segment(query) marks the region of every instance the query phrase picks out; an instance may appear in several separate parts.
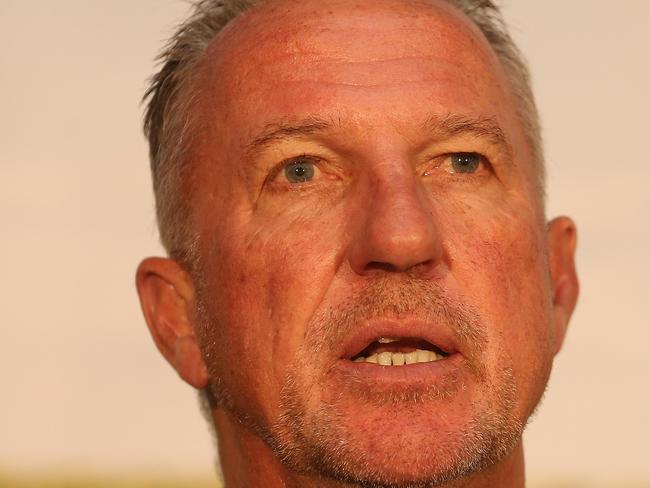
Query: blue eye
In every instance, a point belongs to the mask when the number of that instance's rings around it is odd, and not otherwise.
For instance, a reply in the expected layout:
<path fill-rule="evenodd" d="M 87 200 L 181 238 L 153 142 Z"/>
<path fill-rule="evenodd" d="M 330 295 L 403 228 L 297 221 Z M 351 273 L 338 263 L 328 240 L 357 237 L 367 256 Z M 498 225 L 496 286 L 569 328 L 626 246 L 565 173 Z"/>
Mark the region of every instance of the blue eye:
<path fill-rule="evenodd" d="M 451 160 L 451 164 L 452 172 L 457 173 L 473 173 L 477 171 L 481 162 L 482 156 L 476 153 L 454 153 L 450 155 Z"/>
<path fill-rule="evenodd" d="M 288 181 L 292 183 L 303 183 L 309 181 L 314 177 L 315 171 L 315 165 L 307 158 L 298 158 L 287 165 L 284 170 L 285 175 Z"/>

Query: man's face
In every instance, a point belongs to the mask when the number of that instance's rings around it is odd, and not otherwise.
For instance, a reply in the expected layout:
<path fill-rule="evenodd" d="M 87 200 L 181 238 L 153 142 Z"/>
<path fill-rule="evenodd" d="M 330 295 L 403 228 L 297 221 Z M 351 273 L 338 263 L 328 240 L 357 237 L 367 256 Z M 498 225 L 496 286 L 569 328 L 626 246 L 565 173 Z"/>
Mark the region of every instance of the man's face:
<path fill-rule="evenodd" d="M 198 340 L 224 410 L 267 442 L 294 470 L 318 471 L 335 478 L 391 482 L 444 479 L 496 461 L 519 442 L 521 429 L 543 394 L 556 348 L 544 221 L 535 183 L 535 168 L 509 84 L 493 52 L 471 23 L 442 2 L 338 1 L 273 1 L 233 22 L 215 39 L 205 55 L 200 85 L 191 198 L 201 267 L 195 277 L 202 314 Z"/>

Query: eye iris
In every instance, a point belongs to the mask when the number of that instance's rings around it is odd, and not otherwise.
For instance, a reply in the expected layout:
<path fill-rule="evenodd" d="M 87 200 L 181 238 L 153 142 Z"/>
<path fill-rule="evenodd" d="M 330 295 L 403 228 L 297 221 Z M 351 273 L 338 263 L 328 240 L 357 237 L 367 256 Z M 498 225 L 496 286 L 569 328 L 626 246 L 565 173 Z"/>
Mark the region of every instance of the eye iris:
<path fill-rule="evenodd" d="M 475 153 L 456 153 L 451 156 L 452 167 L 454 172 L 459 173 L 471 173 L 475 172 L 478 168 L 480 161 L 480 156 Z"/>
<path fill-rule="evenodd" d="M 290 182 L 295 183 L 306 182 L 312 179 L 314 175 L 314 169 L 313 164 L 305 161 L 297 161 L 288 165 L 285 169 L 285 174 L 287 178 Z"/>

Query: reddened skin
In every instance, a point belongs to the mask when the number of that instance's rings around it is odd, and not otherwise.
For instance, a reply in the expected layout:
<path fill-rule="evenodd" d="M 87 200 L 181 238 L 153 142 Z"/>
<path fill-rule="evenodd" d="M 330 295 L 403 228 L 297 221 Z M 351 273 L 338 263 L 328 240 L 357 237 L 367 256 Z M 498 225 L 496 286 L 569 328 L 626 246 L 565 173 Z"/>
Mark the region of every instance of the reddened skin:
<path fill-rule="evenodd" d="M 191 278 L 185 269 L 174 259 L 151 257 L 143 260 L 138 267 L 136 275 L 136 285 L 142 309 L 151 334 L 159 350 L 177 372 L 181 378 L 196 388 L 205 388 L 208 383 L 208 374 L 206 365 L 201 355 L 194 329 L 193 319 L 195 310 L 194 289 Z"/>

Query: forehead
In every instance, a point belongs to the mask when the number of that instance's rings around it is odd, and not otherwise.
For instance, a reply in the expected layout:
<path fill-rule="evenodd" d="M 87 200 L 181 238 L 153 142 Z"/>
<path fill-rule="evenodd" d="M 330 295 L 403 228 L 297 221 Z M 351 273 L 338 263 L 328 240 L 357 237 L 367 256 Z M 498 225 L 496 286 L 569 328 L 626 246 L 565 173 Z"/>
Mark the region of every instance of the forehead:
<path fill-rule="evenodd" d="M 381 121 L 389 118 L 394 126 L 407 119 L 424 121 L 432 115 L 455 113 L 495 118 L 503 124 L 512 111 L 504 110 L 504 99 L 509 99 L 506 80 L 498 60 L 485 39 L 471 21 L 444 1 L 368 0 L 350 1 L 268 0 L 231 22 L 211 43 L 204 57 L 205 79 L 203 96 L 209 98 L 209 117 L 238 127 L 244 138 L 248 129 L 253 132 L 269 120 L 316 115 L 322 118 L 364 116 L 369 120 Z"/>

